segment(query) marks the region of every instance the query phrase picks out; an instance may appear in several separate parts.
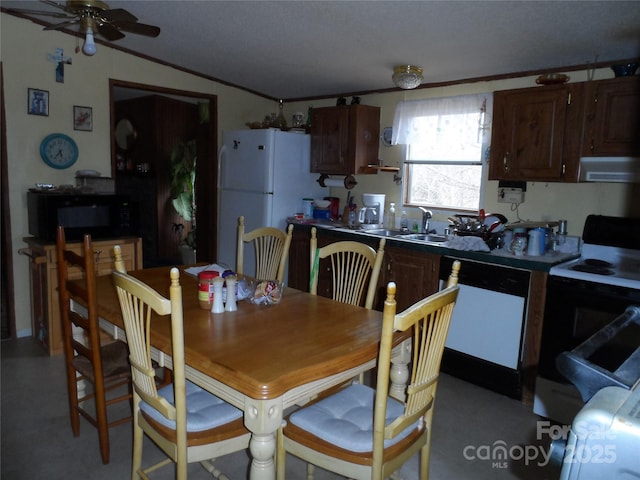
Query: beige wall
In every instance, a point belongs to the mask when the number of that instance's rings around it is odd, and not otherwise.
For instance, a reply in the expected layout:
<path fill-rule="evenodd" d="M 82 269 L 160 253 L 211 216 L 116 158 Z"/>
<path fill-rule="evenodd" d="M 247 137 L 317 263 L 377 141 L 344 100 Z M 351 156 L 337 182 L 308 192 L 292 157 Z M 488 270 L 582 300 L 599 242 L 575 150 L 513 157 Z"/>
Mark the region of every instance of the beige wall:
<path fill-rule="evenodd" d="M 510 221 L 524 220 L 541 221 L 567 219 L 570 235 L 581 235 L 585 219 L 588 214 L 598 214 L 620 216 L 640 216 L 640 185 L 603 184 L 566 184 L 542 182 L 527 182 L 525 201 L 516 212 L 511 210 L 511 205 L 497 202 L 498 181 L 488 181 L 484 193 L 483 207 L 487 213 L 502 213 Z M 451 86 L 362 96 L 360 103 L 381 106 L 381 129 L 392 124 L 397 101 L 457 95 L 535 86 L 535 76 Z M 393 181 L 393 173 L 379 173 L 375 175 L 356 175 L 358 183 L 352 191 L 357 203 L 361 203 L 362 192 L 385 193 L 387 202 L 394 201 L 400 206 L 401 187 Z M 400 166 L 403 153 L 403 146 L 384 147 L 380 142 L 379 156 L 384 165 Z M 287 108 L 306 112 L 310 103 L 315 107 L 335 106 L 335 98 L 319 101 L 290 104 Z M 571 82 L 587 81 L 587 71 L 566 72 L 571 78 Z M 613 78 L 613 73 L 609 68 L 595 71 L 594 80 Z M 343 206 L 346 199 L 346 189 L 332 189 L 332 195 L 341 197 Z M 445 222 L 448 214 L 444 212 L 434 212 L 434 220 Z M 407 209 L 408 216 L 416 220 L 420 217 L 417 209 Z M 396 208 L 396 219 L 401 208 Z M 425 69 L 427 78 L 429 69 Z"/>
<path fill-rule="evenodd" d="M 109 110 L 109 78 L 217 95 L 219 136 L 222 130 L 246 128 L 245 122 L 262 120 L 266 114 L 277 111 L 276 103 L 246 92 L 163 66 L 99 45 L 94 57 L 73 53 L 77 42 L 75 37 L 53 31 L 43 31 L 42 27 L 25 20 L 1 14 L 1 57 L 3 65 L 7 126 L 7 149 L 9 165 L 9 198 L 11 210 L 17 334 L 21 336 L 31 335 L 27 259 L 16 252 L 25 245 L 21 239 L 27 235 L 26 192 L 34 183 L 73 184 L 76 169 L 94 169 L 107 174 L 110 170 Z M 616 215 L 640 215 L 638 186 L 603 184 L 578 184 L 528 183 L 525 203 L 519 209 L 519 218 L 527 220 L 568 218 L 570 234 L 580 235 L 586 214 L 593 213 Z M 392 125 L 395 106 L 399 100 L 480 92 L 535 85 L 535 77 L 362 96 L 362 103 L 381 106 L 381 127 Z M 39 144 L 43 137 L 54 132 L 65 133 L 73 137 L 78 145 L 80 153 L 78 162 L 68 170 L 59 171 L 47 167 L 39 157 Z M 357 176 L 358 185 L 352 190 L 357 199 L 364 192 L 386 193 L 389 201 L 400 200 L 400 187 L 394 183 L 392 172 Z M 28 87 L 48 90 L 50 96 L 49 117 L 40 117 L 26 114 Z M 497 182 L 488 182 L 484 197 L 484 207 L 487 212 L 503 213 L 511 222 L 517 220 L 518 216 L 509 209 L 510 205 L 496 203 Z M 92 132 L 73 131 L 72 110 L 74 105 L 93 107 L 94 128 Z M 57 48 L 63 48 L 65 55 L 72 57 L 72 65 L 65 65 L 65 83 L 55 83 L 55 65 L 46 59 Z M 287 120 L 297 111 L 306 112 L 310 104 L 316 107 L 335 105 L 335 98 L 311 102 L 289 103 L 285 108 Z M 402 148 L 380 146 L 380 157 L 385 165 L 399 165 L 402 157 Z M 586 81 L 586 72 L 568 72 L 574 81 Z M 612 77 L 610 70 L 596 71 L 596 79 Z M 347 191 L 334 189 L 331 193 L 345 199 Z M 444 220 L 446 215 L 437 213 L 435 220 Z M 409 215 L 417 219 L 416 212 L 409 209 Z"/>
<path fill-rule="evenodd" d="M 56 31 L 43 31 L 41 26 L 3 13 L 1 17 L 0 44 L 4 78 L 9 186 L 16 308 L 16 327 L 18 336 L 29 336 L 31 332 L 27 257 L 18 255 L 17 251 L 25 246 L 22 240 L 28 233 L 26 206 L 26 191 L 36 183 L 75 184 L 75 171 L 79 169 L 94 169 L 108 176 L 110 171 L 109 106 L 109 78 L 208 94 L 218 95 L 218 124 L 220 130 L 244 128 L 244 123 L 254 118 L 253 112 L 277 111 L 277 103 L 255 95 L 129 55 L 98 44 L 96 56 L 90 57 L 75 53 L 76 38 Z M 68 134 L 77 142 L 80 156 L 76 164 L 65 170 L 55 170 L 44 164 L 39 155 L 39 143 L 47 135 L 56 132 Z M 27 88 L 43 89 L 49 92 L 49 117 L 27 115 Z M 72 121 L 73 105 L 92 106 L 94 126 L 92 132 L 74 131 Z M 63 48 L 65 56 L 71 57 L 72 65 L 65 65 L 64 83 L 55 83 L 55 65 L 47 60 L 47 54 L 54 53 L 56 48 Z"/>

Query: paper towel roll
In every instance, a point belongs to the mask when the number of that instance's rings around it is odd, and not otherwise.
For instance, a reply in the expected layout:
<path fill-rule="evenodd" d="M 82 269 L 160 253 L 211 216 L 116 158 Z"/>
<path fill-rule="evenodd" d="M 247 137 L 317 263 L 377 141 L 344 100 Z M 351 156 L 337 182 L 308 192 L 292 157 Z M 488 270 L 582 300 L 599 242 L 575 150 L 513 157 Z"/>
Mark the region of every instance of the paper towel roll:
<path fill-rule="evenodd" d="M 323 187 L 340 188 L 353 189 L 357 183 L 353 175 L 348 175 L 341 179 L 335 178 L 331 178 L 324 174 L 318 179 L 318 183 Z"/>
<path fill-rule="evenodd" d="M 345 188 L 345 184 L 343 179 L 336 179 L 331 178 L 324 180 L 325 187 L 336 187 Z"/>

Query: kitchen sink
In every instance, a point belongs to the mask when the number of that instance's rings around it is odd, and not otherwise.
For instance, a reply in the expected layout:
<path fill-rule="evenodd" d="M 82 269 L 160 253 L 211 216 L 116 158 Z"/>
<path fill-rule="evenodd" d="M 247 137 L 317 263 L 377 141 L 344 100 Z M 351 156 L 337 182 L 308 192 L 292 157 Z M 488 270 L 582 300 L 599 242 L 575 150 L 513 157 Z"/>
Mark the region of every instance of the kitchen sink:
<path fill-rule="evenodd" d="M 406 232 L 401 230 L 381 229 L 363 229 L 359 232 L 367 233 L 380 236 L 389 237 L 395 237 L 402 236 L 406 235 Z"/>
<path fill-rule="evenodd" d="M 449 239 L 444 235 L 430 234 L 405 234 L 400 236 L 402 238 L 414 240 L 422 240 L 420 241 L 439 243 L 445 242 Z"/>

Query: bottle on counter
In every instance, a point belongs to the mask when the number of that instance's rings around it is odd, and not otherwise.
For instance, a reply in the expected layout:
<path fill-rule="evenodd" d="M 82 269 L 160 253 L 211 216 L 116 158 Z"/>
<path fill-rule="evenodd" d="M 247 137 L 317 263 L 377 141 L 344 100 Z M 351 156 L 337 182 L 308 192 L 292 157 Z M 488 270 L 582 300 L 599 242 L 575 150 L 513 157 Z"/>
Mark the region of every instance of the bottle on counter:
<path fill-rule="evenodd" d="M 513 238 L 511 246 L 511 251 L 517 256 L 521 256 L 525 254 L 527 250 L 527 228 L 516 228 L 513 232 Z"/>
<path fill-rule="evenodd" d="M 400 224 L 400 229 L 404 231 L 407 231 L 408 229 L 408 218 L 406 210 L 402 210 Z"/>
<path fill-rule="evenodd" d="M 387 228 L 391 230 L 395 229 L 395 204 L 394 202 L 390 202 L 390 204 L 387 217 Z"/>
<path fill-rule="evenodd" d="M 350 204 L 349 207 L 347 226 L 350 228 L 355 228 L 356 226 L 356 216 L 357 218 L 356 212 L 357 208 L 356 204 Z"/>

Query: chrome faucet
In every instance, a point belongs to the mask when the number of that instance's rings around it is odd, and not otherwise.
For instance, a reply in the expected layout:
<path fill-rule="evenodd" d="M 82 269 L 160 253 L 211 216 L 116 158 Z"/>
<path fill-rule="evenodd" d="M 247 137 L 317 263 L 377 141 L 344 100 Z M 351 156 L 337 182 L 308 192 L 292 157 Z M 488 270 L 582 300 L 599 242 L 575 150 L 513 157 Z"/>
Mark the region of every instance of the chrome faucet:
<path fill-rule="evenodd" d="M 423 207 L 418 207 L 418 208 L 422 213 L 421 233 L 426 234 L 430 233 L 429 230 L 429 226 L 430 220 L 432 217 L 432 211 L 428 210 Z"/>

